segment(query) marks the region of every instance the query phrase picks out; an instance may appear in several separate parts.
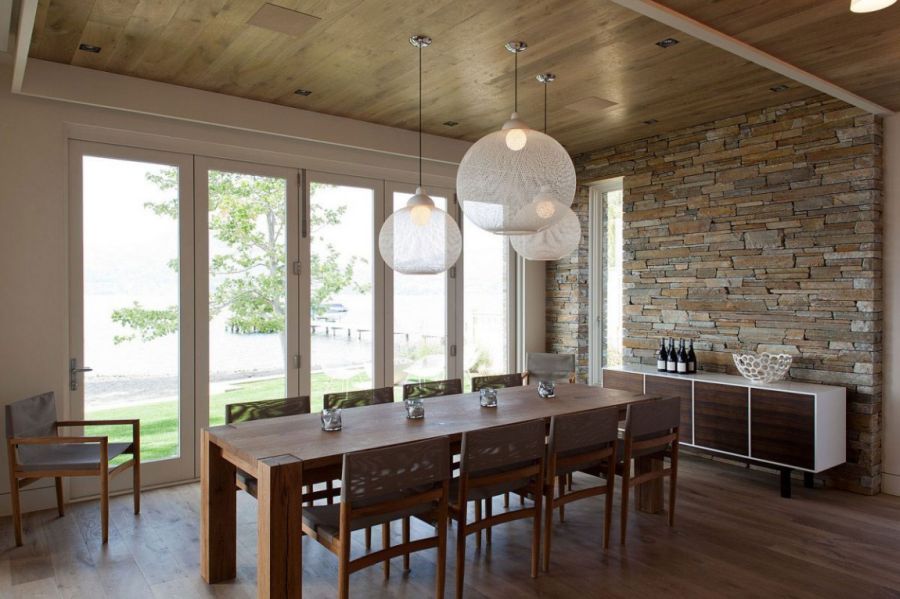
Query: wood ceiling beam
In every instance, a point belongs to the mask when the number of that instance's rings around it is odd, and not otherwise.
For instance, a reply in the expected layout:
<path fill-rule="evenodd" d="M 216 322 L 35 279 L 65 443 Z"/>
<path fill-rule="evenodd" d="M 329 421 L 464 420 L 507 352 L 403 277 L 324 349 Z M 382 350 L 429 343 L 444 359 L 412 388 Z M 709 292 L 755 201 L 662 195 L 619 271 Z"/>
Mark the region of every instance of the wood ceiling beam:
<path fill-rule="evenodd" d="M 12 93 L 21 93 L 25 72 L 38 6 L 38 0 L 21 0 L 18 25 L 15 38 L 16 42 L 13 67 L 12 88 Z"/>
<path fill-rule="evenodd" d="M 889 109 L 776 57 L 744 42 L 719 31 L 653 0 L 610 0 L 616 4 L 671 27 L 709 44 L 745 59 L 769 70 L 879 116 L 889 116 L 895 113 Z"/>

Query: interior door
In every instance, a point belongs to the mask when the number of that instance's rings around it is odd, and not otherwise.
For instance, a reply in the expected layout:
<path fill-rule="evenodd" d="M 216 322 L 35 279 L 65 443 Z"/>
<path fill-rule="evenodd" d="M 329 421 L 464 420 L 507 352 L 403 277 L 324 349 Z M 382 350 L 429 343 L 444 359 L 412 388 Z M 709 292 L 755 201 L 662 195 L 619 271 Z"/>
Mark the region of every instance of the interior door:
<path fill-rule="evenodd" d="M 194 315 L 193 160 L 187 155 L 73 141 L 70 145 L 70 413 L 73 419 L 139 418 L 141 422 L 141 456 L 144 463 L 143 480 L 147 486 L 194 477 Z M 84 433 L 108 435 L 111 441 L 130 441 L 131 427 L 87 427 Z M 97 479 L 71 479 L 71 496 L 79 497 L 98 493 Z M 131 477 L 118 477 L 111 482 L 113 490 L 130 487 Z"/>
<path fill-rule="evenodd" d="M 377 249 L 377 234 L 384 219 L 383 182 L 379 180 L 307 171 L 301 223 L 301 332 L 301 392 L 310 394 L 313 412 L 320 410 L 324 393 L 379 387 L 386 385 L 383 353 L 379 352 L 385 333 L 384 264 Z"/>
<path fill-rule="evenodd" d="M 197 333 L 196 384 L 198 427 L 224 424 L 225 404 L 297 396 L 299 392 L 299 286 L 297 266 L 299 258 L 299 173 L 297 169 L 198 157 L 195 170 L 197 262 L 196 277 L 196 329 Z"/>
<path fill-rule="evenodd" d="M 393 307 L 387 313 L 388 329 L 391 333 L 386 340 L 384 351 L 390 365 L 390 384 L 395 385 L 395 397 L 399 397 L 404 383 L 462 377 L 462 353 L 458 347 L 462 322 L 457 317 L 462 301 L 461 292 L 456 283 L 461 275 L 458 270 L 462 265 L 460 259 L 456 266 L 443 273 L 424 275 L 399 274 L 387 269 L 386 288 Z M 386 198 L 390 211 L 401 209 L 415 192 L 415 186 L 391 182 L 386 182 Z M 441 188 L 427 188 L 427 192 L 438 207 L 455 217 L 459 214 L 453 191 Z"/>

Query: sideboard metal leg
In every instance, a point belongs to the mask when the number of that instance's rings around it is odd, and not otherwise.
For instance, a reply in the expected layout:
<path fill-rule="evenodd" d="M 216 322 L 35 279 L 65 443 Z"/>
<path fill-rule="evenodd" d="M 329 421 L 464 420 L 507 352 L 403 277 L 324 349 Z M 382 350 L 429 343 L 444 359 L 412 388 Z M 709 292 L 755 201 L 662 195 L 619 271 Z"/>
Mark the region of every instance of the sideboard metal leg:
<path fill-rule="evenodd" d="M 791 477 L 792 469 L 788 468 L 783 468 L 780 472 L 781 494 L 782 498 L 791 498 Z"/>

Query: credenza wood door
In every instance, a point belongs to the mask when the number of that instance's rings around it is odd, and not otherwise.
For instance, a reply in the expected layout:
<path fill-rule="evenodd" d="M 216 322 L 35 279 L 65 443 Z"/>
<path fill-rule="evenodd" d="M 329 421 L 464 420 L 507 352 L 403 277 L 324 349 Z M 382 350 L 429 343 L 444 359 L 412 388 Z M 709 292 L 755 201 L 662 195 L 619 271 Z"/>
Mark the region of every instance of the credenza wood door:
<path fill-rule="evenodd" d="M 815 468 L 815 397 L 811 395 L 787 393 L 765 389 L 753 388 L 751 392 L 751 457 L 811 469 Z"/>
<path fill-rule="evenodd" d="M 603 370 L 603 388 L 615 389 L 640 394 L 644 394 L 644 378 L 643 374 L 623 372 L 612 370 Z"/>
<path fill-rule="evenodd" d="M 692 396 L 692 381 L 674 379 L 669 377 L 646 375 L 646 389 L 645 393 L 649 395 L 658 395 L 662 397 L 679 397 L 681 401 L 681 416 L 679 433 L 681 442 L 690 444 L 694 443 L 693 437 Z"/>
<path fill-rule="evenodd" d="M 745 456 L 749 455 L 748 412 L 748 388 L 744 387 L 702 382 L 695 382 L 694 387 L 694 444 L 700 446 Z"/>

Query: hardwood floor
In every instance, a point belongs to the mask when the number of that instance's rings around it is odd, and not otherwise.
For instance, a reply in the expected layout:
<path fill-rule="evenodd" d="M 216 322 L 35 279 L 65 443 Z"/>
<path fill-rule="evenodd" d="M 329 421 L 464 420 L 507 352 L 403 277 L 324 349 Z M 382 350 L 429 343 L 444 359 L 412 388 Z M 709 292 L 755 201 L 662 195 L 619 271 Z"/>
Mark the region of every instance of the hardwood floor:
<path fill-rule="evenodd" d="M 900 498 L 887 496 L 865 497 L 835 490 L 806 489 L 795 482 L 793 499 L 780 499 L 775 475 L 685 456 L 681 460 L 675 529 L 667 529 L 664 516 L 631 512 L 627 547 L 620 547 L 615 517 L 609 551 L 601 550 L 602 496 L 567 506 L 565 524 L 555 522 L 551 570 L 535 580 L 529 578 L 530 524 L 522 520 L 494 528 L 492 545 L 478 551 L 470 540 L 466 566 L 466 598 L 683 596 L 687 597 L 900 597 Z M 239 496 L 238 578 L 233 583 L 207 586 L 199 576 L 199 484 L 145 492 L 142 515 L 134 517 L 128 495 L 112 499 L 109 546 L 102 547 L 97 502 L 73 504 L 63 519 L 52 510 L 30 514 L 25 517 L 25 547 L 15 548 L 10 518 L 0 519 L 0 598 L 126 598 L 253 597 L 255 593 L 255 501 L 243 492 Z M 369 568 L 350 577 L 352 597 L 420 598 L 432 596 L 434 550 L 413 555 L 411 573 L 403 574 L 399 557 L 393 565 L 390 580 L 384 582 L 381 567 Z M 304 597 L 335 597 L 337 560 L 316 543 L 304 539 Z M 453 563 L 452 533 L 448 554 L 447 593 L 452 595 Z M 353 551 L 363 552 L 361 532 Z M 399 522 L 392 533 L 400 539 Z"/>

